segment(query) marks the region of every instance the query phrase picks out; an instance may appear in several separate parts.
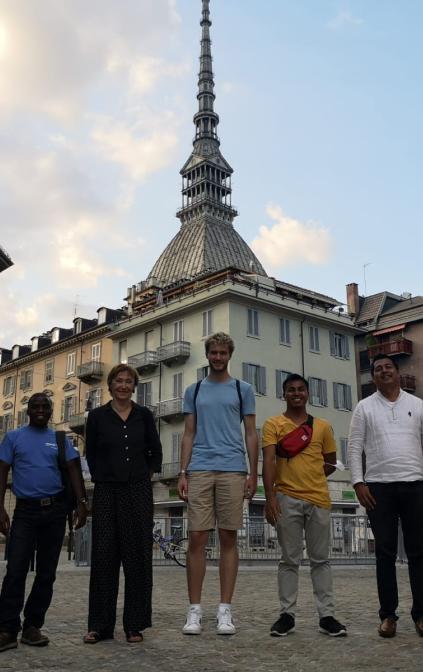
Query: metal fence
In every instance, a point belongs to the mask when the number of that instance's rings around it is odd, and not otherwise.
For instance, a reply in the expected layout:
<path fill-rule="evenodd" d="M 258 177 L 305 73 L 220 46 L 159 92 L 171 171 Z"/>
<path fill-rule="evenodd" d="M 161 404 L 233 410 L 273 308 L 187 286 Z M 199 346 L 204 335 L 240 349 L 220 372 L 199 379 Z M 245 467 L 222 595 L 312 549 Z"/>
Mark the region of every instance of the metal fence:
<path fill-rule="evenodd" d="M 331 514 L 330 556 L 332 564 L 371 564 L 375 563 L 374 546 L 374 538 L 366 515 Z M 241 562 L 266 561 L 277 562 L 280 556 L 280 552 L 275 529 L 266 522 L 261 516 L 244 518 L 244 528 L 238 531 L 238 542 L 239 554 Z M 91 553 L 91 518 L 83 529 L 75 531 L 74 540 L 74 554 L 75 564 L 79 566 L 90 565 Z M 187 519 L 174 517 L 156 517 L 155 522 L 164 537 L 171 537 L 177 542 L 187 537 Z M 218 561 L 220 553 L 217 533 L 213 531 L 209 535 L 209 539 L 206 551 L 208 560 Z M 173 563 L 165 558 L 158 544 L 153 544 L 153 565 L 168 565 Z M 402 538 L 400 533 L 399 544 L 399 559 L 404 561 Z M 307 550 L 304 539 L 302 564 L 308 564 Z"/>

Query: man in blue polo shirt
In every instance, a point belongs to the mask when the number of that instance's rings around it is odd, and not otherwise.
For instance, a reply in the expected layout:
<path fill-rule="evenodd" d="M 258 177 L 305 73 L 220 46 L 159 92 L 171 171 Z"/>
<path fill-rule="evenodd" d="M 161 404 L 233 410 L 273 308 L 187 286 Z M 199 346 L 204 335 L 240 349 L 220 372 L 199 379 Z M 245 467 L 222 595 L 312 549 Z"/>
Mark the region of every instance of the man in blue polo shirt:
<path fill-rule="evenodd" d="M 0 652 L 17 647 L 17 634 L 21 629 L 20 614 L 24 603 L 26 579 L 34 549 L 37 551 L 35 580 L 25 605 L 21 642 L 33 646 L 46 646 L 50 640 L 40 631 L 52 598 L 54 580 L 64 536 L 67 513 L 67 508 L 58 460 L 58 450 L 55 431 L 47 426 L 52 413 L 51 402 L 45 394 L 39 393 L 32 396 L 28 403 L 29 424 L 19 429 L 8 432 L 0 446 L 0 532 L 9 537 L 7 570 L 0 596 Z M 78 453 L 67 439 L 66 444 L 66 464 L 72 486 L 78 501 L 76 528 L 83 527 L 87 516 L 85 490 L 79 466 Z M 8 473 L 12 466 L 13 481 L 12 490 L 16 497 L 16 505 L 11 526 L 4 504 Z"/>

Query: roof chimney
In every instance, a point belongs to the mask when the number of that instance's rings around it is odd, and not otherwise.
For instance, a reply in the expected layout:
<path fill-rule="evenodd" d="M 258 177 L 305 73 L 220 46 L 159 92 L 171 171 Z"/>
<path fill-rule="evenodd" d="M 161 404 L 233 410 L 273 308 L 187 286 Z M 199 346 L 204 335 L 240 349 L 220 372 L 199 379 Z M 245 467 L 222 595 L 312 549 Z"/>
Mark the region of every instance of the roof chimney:
<path fill-rule="evenodd" d="M 358 315 L 360 307 L 359 300 L 358 287 L 358 283 L 350 283 L 346 285 L 347 298 L 347 302 L 348 312 L 350 316 L 355 317 Z"/>

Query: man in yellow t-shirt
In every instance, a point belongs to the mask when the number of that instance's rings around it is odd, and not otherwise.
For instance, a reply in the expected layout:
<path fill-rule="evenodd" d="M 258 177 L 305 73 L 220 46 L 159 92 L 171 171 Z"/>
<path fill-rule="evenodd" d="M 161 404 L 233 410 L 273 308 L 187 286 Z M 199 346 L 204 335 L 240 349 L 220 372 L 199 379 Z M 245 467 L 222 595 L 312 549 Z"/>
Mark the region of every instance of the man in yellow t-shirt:
<path fill-rule="evenodd" d="M 290 374 L 283 383 L 283 392 L 286 403 L 285 414 L 268 418 L 263 427 L 263 479 L 266 496 L 265 512 L 267 521 L 276 527 L 282 555 L 279 565 L 278 580 L 281 615 L 271 628 L 271 636 L 285 636 L 295 630 L 295 617 L 298 588 L 298 574 L 303 548 L 303 531 L 310 564 L 311 576 L 319 619 L 319 631 L 330 636 L 346 636 L 346 627 L 335 619 L 332 589 L 332 576 L 328 558 L 330 537 L 330 512 L 331 504 L 326 477 L 335 470 L 336 458 L 336 446 L 331 425 L 325 420 L 313 417 L 311 438 L 306 440 L 306 431 L 299 437 L 305 446 L 294 456 L 289 458 L 277 456 L 277 444 L 293 431 L 311 421 L 306 409 L 308 398 L 308 382 L 299 374 Z"/>

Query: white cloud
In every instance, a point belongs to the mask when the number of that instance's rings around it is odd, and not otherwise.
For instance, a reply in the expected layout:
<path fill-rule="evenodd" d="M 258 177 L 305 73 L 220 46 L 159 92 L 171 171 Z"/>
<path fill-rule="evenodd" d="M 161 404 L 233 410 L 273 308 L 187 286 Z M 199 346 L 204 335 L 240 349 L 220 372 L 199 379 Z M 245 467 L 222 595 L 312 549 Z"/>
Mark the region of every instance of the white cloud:
<path fill-rule="evenodd" d="M 267 214 L 275 223 L 271 226 L 262 225 L 259 230 L 259 236 L 254 239 L 251 244 L 252 249 L 265 265 L 275 269 L 303 263 L 321 265 L 327 262 L 330 258 L 333 242 L 329 231 L 314 222 L 303 222 L 287 216 L 278 205 L 270 204 L 266 209 Z"/>
<path fill-rule="evenodd" d="M 347 27 L 356 26 L 362 25 L 364 22 L 361 18 L 355 17 L 348 11 L 342 9 L 336 16 L 327 23 L 327 27 L 331 30 L 337 31 Z"/>

